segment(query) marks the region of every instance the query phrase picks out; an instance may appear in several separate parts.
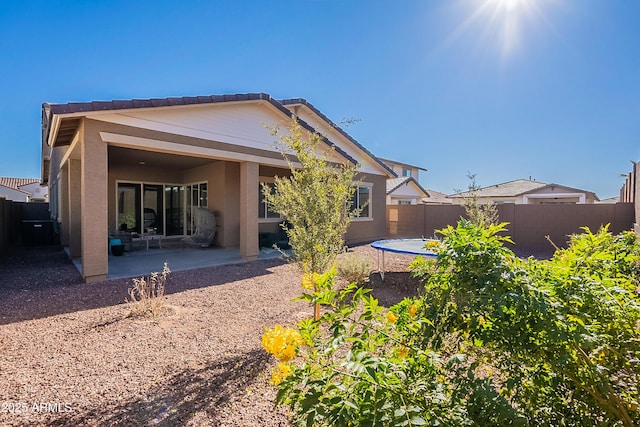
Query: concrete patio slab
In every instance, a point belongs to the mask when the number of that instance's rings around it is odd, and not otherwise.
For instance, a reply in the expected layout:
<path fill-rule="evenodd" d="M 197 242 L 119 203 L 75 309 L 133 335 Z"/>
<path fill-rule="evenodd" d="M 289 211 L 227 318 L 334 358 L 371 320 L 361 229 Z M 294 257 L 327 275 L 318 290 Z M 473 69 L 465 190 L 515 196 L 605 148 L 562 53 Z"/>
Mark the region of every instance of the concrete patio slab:
<path fill-rule="evenodd" d="M 151 247 L 148 251 L 143 248 L 126 252 L 121 256 L 114 256 L 109 252 L 107 280 L 147 276 L 154 272 L 161 272 L 166 261 L 171 271 L 179 271 L 245 262 L 241 257 L 239 247 L 225 248 L 218 248 L 214 247 L 204 248 L 189 246 L 179 246 L 163 243 L 163 248 Z M 263 248 L 258 255 L 258 259 L 268 259 L 282 257 L 281 253 L 274 249 Z M 81 259 L 73 259 L 74 264 L 80 272 L 82 268 Z"/>

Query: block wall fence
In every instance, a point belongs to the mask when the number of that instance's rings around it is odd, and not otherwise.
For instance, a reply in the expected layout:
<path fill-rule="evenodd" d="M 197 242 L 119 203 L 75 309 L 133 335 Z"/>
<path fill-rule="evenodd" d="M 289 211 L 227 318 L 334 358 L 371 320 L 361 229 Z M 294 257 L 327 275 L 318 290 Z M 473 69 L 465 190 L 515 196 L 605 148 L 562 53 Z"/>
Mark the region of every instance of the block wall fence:
<path fill-rule="evenodd" d="M 553 252 L 553 248 L 545 236 L 549 236 L 558 247 L 566 247 L 569 235 L 581 232 L 581 227 L 587 226 L 594 232 L 604 225 L 610 224 L 610 232 L 617 233 L 634 228 L 634 203 L 617 203 L 615 204 L 582 204 L 532 205 L 507 204 L 497 205 L 498 214 L 501 222 L 508 222 L 508 234 L 518 247 L 531 251 Z M 437 230 L 456 224 L 459 219 L 464 216 L 464 207 L 456 205 L 387 205 L 387 238 L 404 238 L 437 237 Z"/>

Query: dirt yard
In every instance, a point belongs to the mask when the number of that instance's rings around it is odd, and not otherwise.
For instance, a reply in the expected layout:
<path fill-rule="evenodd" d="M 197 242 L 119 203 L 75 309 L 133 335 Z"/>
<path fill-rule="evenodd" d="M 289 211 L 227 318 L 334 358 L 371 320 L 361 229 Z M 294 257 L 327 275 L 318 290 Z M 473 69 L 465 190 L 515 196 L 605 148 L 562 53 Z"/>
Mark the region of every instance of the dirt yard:
<path fill-rule="evenodd" d="M 131 280 L 116 280 L 86 285 L 60 248 L 39 248 L 18 252 L 0 261 L 0 426 L 40 425 L 63 426 L 71 425 L 254 426 L 289 426 L 286 409 L 274 407 L 275 388 L 267 382 L 275 360 L 260 348 L 260 339 L 265 326 L 294 323 L 312 314 L 311 307 L 291 300 L 301 292 L 299 273 L 296 266 L 276 259 L 172 273 L 168 280 L 166 301 L 172 312 L 158 321 L 129 318 L 129 306 L 124 303 Z M 382 305 L 388 306 L 417 291 L 418 284 L 405 273 L 411 256 L 387 254 L 385 283 L 381 285 L 378 273 L 372 274 L 370 286 Z M 366 244 L 352 250 L 371 259 L 373 267 L 377 267 L 375 251 Z"/>

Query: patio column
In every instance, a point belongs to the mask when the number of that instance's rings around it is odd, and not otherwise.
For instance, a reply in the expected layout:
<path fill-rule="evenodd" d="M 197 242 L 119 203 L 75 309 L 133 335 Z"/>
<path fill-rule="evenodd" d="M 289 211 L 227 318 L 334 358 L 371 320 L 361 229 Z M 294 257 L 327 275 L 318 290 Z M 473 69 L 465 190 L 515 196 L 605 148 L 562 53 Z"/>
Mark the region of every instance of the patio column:
<path fill-rule="evenodd" d="M 253 260 L 257 259 L 259 246 L 258 235 L 258 216 L 259 164 L 251 162 L 242 162 L 240 169 L 240 254 L 244 260 Z"/>
<path fill-rule="evenodd" d="M 82 242 L 81 238 L 82 234 L 81 207 L 81 164 L 80 160 L 74 159 L 69 159 L 67 168 L 68 170 L 68 212 L 69 216 L 68 223 L 68 237 L 69 253 L 72 258 L 77 258 L 82 256 Z"/>
<path fill-rule="evenodd" d="M 107 145 L 100 137 L 97 131 L 92 129 L 90 121 L 84 120 L 83 124 L 81 152 L 81 163 L 82 169 L 81 173 L 82 215 L 82 274 L 86 283 L 105 280 L 108 270 L 108 164 Z"/>
<path fill-rule="evenodd" d="M 59 173 L 58 190 L 58 217 L 61 221 L 60 228 L 60 242 L 62 246 L 69 246 L 69 208 L 70 204 L 69 193 L 69 166 L 68 162 L 66 162 L 61 168 Z"/>

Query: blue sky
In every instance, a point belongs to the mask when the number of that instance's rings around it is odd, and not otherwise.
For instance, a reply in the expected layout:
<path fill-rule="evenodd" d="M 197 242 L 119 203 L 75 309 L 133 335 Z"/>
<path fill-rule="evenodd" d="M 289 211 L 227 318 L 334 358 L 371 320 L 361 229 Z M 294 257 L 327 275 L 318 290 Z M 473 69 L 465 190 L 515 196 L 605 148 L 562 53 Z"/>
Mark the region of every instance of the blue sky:
<path fill-rule="evenodd" d="M 640 2 L 624 0 L 419 0 L 387 1 L 307 0 L 285 1 L 31 1 L 27 0 L 0 5 L 0 56 L 2 60 L 0 118 L 0 176 L 40 177 L 41 103 L 260 92 L 279 98 L 304 97 L 336 123 L 347 117 L 360 120 L 345 129 L 374 154 L 427 168 L 420 176 L 423 186 L 447 193 L 468 187 L 467 173 L 476 174 L 476 184 L 489 185 L 524 177 L 597 192 L 600 199 L 617 195 L 632 161 L 640 161 Z"/>

